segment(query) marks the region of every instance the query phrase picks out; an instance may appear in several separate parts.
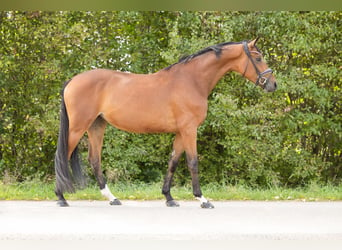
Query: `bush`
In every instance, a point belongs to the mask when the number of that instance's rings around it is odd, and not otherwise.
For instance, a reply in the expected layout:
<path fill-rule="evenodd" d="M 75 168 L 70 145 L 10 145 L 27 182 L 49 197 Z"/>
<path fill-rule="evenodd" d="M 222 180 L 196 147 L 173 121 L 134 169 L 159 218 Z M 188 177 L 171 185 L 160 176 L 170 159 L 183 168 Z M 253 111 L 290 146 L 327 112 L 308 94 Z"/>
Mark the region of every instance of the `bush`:
<path fill-rule="evenodd" d="M 341 161 L 342 157 L 341 97 L 339 44 L 341 40 L 340 24 L 341 12 L 28 12 L 2 11 L 0 15 L 0 52 L 2 56 L 0 63 L 0 168 L 1 178 L 11 178 L 19 181 L 31 178 L 51 179 L 54 174 L 53 162 L 59 123 L 60 90 L 63 82 L 80 72 L 93 68 L 108 68 L 141 73 L 154 72 L 177 61 L 179 57 L 220 42 L 249 40 L 261 35 L 259 46 L 268 64 L 275 72 L 279 88 L 274 94 L 266 94 L 234 73 L 225 76 L 219 83 L 209 98 L 208 118 L 199 129 L 198 148 L 200 163 L 201 183 L 233 184 L 240 183 L 252 186 L 305 186 L 313 182 L 339 184 L 342 178 Z M 150 182 L 160 181 L 164 176 L 172 147 L 172 135 L 144 135 L 130 134 L 108 127 L 103 150 L 103 168 L 109 181 Z M 179 167 L 174 180 L 177 185 L 191 182 L 187 167 Z M 82 154 L 86 154 L 86 141 L 82 141 Z M 183 158 L 181 165 L 186 165 Z"/>

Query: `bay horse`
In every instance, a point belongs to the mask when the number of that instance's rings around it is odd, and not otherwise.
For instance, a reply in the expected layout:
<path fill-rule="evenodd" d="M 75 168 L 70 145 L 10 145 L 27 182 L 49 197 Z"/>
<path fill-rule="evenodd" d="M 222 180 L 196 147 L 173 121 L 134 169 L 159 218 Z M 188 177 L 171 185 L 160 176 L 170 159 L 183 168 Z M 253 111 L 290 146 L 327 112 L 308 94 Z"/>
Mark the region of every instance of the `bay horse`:
<path fill-rule="evenodd" d="M 177 63 L 152 74 L 136 74 L 105 69 L 95 69 L 78 74 L 65 83 L 62 93 L 62 99 L 60 119 L 60 128 L 55 159 L 56 185 L 55 192 L 58 198 L 58 206 L 69 206 L 62 193 L 75 191 L 75 184 L 84 185 L 84 179 L 77 154 L 77 146 L 82 136 L 87 132 L 89 143 L 88 159 L 93 170 L 102 194 L 109 199 L 111 205 L 121 205 L 120 201 L 112 194 L 107 185 L 101 169 L 101 151 L 105 129 L 108 123 L 117 128 L 125 131 L 137 133 L 174 133 L 173 149 L 161 193 L 166 197 L 166 205 L 170 207 L 176 207 L 180 205 L 172 198 L 170 190 L 173 176 L 180 158 L 185 150 L 187 163 L 191 174 L 194 197 L 199 200 L 202 208 L 215 208 L 202 194 L 199 182 L 197 148 L 197 129 L 206 118 L 208 106 L 208 97 L 220 78 L 228 72 L 235 71 L 268 92 L 274 92 L 277 86 L 276 80 L 263 58 L 261 52 L 256 46 L 257 39 L 250 41 L 221 43 L 206 48 L 186 57 L 181 58 Z M 72 173 L 69 168 L 69 159 Z"/>

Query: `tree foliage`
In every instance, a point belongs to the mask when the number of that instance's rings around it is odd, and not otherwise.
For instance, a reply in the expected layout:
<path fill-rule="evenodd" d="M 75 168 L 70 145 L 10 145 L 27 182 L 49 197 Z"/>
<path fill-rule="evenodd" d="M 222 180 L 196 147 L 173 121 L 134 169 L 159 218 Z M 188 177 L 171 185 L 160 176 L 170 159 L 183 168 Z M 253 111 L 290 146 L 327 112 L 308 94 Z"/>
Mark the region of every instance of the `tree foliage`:
<path fill-rule="evenodd" d="M 107 68 L 138 73 L 151 73 L 176 62 L 180 57 L 216 43 L 247 40 L 260 36 L 259 46 L 269 65 L 275 72 L 279 88 L 275 93 L 267 94 L 235 73 L 228 74 L 219 83 L 209 98 L 208 118 L 199 129 L 198 142 L 201 179 L 203 183 L 241 183 L 254 186 L 294 186 L 305 185 L 311 182 L 339 184 L 342 178 L 341 77 L 341 12 L 189 12 L 30 12 L 2 11 L 0 18 L 0 179 L 11 178 L 19 181 L 35 177 L 49 180 L 54 174 L 53 161 L 58 133 L 61 84 L 80 72 L 94 68 Z M 143 135 L 131 134 L 107 127 L 103 152 L 103 169 L 109 181 L 133 181 L 153 182 L 163 179 L 171 149 L 173 135 L 168 134 L 154 135 Z M 190 178 L 186 167 L 179 167 L 174 181 L 179 184 L 188 183 Z M 86 159 L 86 138 L 80 142 Z"/>

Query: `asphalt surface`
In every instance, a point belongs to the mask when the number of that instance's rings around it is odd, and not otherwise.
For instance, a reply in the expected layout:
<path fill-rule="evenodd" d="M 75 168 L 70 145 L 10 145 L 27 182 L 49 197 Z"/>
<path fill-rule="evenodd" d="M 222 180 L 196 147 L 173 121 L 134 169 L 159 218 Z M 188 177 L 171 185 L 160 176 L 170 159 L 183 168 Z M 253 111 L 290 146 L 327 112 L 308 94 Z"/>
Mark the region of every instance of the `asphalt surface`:
<path fill-rule="evenodd" d="M 110 206 L 106 201 L 69 201 L 70 207 L 63 208 L 59 207 L 52 201 L 0 201 L 0 240 L 122 240 L 260 240 L 342 240 L 342 202 L 251 202 L 247 201 L 239 202 L 234 201 L 220 202 L 214 201 L 215 209 L 201 209 L 198 201 L 191 202 L 187 201 L 180 201 L 180 207 L 176 208 L 166 207 L 164 201 L 124 201 L 122 206 Z"/>

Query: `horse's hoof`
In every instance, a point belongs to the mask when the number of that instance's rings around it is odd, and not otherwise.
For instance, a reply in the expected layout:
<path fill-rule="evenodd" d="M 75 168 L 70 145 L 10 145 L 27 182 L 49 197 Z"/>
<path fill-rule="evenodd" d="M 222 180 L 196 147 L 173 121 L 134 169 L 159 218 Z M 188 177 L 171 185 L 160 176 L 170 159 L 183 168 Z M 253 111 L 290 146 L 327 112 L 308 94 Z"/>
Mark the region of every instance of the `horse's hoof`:
<path fill-rule="evenodd" d="M 114 201 L 110 201 L 110 205 L 122 205 L 122 203 L 117 199 L 112 200 Z"/>
<path fill-rule="evenodd" d="M 166 201 L 167 208 L 168 207 L 179 207 L 180 206 L 179 203 L 174 200 L 169 200 L 171 201 Z"/>
<path fill-rule="evenodd" d="M 215 207 L 208 201 L 209 202 L 205 202 L 201 203 L 201 208 L 212 209 Z"/>
<path fill-rule="evenodd" d="M 58 206 L 63 207 L 69 207 L 69 204 L 64 200 L 58 200 L 57 203 Z"/>

